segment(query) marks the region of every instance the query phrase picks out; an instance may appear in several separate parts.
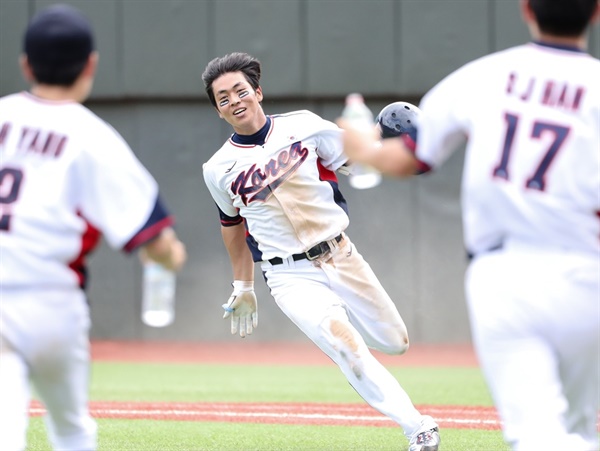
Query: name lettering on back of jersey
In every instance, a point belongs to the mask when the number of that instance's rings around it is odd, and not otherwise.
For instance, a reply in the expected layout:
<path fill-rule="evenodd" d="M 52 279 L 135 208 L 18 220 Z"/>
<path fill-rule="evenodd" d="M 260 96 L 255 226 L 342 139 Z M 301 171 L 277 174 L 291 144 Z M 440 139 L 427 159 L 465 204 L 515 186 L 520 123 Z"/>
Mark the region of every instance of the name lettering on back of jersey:
<path fill-rule="evenodd" d="M 308 155 L 308 149 L 302 147 L 302 143 L 299 141 L 292 144 L 289 150 L 284 150 L 278 153 L 276 158 L 270 160 L 262 169 L 257 167 L 256 163 L 247 170 L 240 173 L 232 184 L 231 187 L 233 193 L 240 196 L 245 205 L 253 201 L 264 201 L 268 199 L 275 189 L 291 176 L 302 164 L 306 159 Z"/>
<path fill-rule="evenodd" d="M 506 87 L 506 94 L 518 97 L 522 101 L 536 100 L 542 105 L 556 108 L 560 108 L 565 110 L 575 112 L 579 110 L 585 93 L 585 88 L 578 86 L 572 86 L 565 82 L 561 82 L 553 80 L 545 80 L 541 81 L 537 80 L 533 77 L 523 80 L 519 78 L 516 72 L 509 73 L 509 75 Z M 535 92 L 540 93 L 534 97 Z M 535 89 L 539 86 L 542 89 Z"/>
<path fill-rule="evenodd" d="M 27 127 L 23 127 L 20 131 L 18 139 L 17 150 L 18 152 L 58 158 L 62 153 L 67 141 L 67 136 L 50 131 L 38 129 L 34 129 Z M 10 123 L 4 123 L 0 128 L 0 147 L 3 147 L 5 143 L 8 139 L 11 132 L 12 126 Z"/>
<path fill-rule="evenodd" d="M 3 147 L 11 127 L 11 123 L 5 122 L 0 128 L 0 148 L 2 148 Z"/>

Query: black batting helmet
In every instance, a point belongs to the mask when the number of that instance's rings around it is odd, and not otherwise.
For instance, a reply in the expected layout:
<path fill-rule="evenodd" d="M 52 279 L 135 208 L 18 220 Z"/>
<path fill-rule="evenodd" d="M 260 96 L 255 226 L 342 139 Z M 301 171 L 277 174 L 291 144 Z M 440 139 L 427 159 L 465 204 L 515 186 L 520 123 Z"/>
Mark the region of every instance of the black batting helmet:
<path fill-rule="evenodd" d="M 396 137 L 407 133 L 416 143 L 417 123 L 420 112 L 418 107 L 412 104 L 405 102 L 399 101 L 390 104 L 383 108 L 377 116 L 376 121 L 380 128 L 382 138 Z"/>

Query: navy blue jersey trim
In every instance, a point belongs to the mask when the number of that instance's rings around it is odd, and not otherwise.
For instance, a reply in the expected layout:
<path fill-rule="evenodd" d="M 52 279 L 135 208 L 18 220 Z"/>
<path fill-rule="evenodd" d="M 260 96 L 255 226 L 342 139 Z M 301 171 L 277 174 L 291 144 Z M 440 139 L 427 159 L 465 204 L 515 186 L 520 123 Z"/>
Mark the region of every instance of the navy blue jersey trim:
<path fill-rule="evenodd" d="M 242 145 L 263 145 L 266 141 L 271 125 L 271 118 L 267 116 L 267 120 L 264 126 L 257 132 L 251 135 L 242 135 L 235 133 L 232 135 L 231 139 L 234 143 Z"/>
<path fill-rule="evenodd" d="M 243 222 L 243 219 L 239 214 L 235 216 L 229 216 L 224 213 L 217 205 L 217 207 L 219 214 L 221 225 L 224 227 L 229 227 L 238 225 Z"/>
<path fill-rule="evenodd" d="M 123 250 L 129 253 L 155 238 L 157 237 L 164 228 L 174 225 L 174 218 L 170 215 L 160 197 L 161 196 L 157 196 L 154 207 L 147 221 L 142 227 L 130 240 L 124 247 Z"/>
<path fill-rule="evenodd" d="M 338 183 L 333 181 L 327 180 L 326 180 L 331 186 L 333 191 L 333 195 L 334 201 L 337 205 L 343 209 L 347 216 L 349 216 L 349 214 L 347 202 L 341 191 L 340 191 Z"/>
<path fill-rule="evenodd" d="M 540 41 L 531 41 L 535 44 L 544 47 L 561 50 L 570 51 L 572 52 L 586 54 L 587 52 L 580 48 L 575 46 L 561 45 L 557 44 L 553 44 Z"/>
<path fill-rule="evenodd" d="M 246 242 L 249 248 L 254 262 L 259 262 L 263 260 L 262 253 L 259 249 L 257 241 L 256 241 L 252 235 L 248 234 L 247 234 L 246 238 Z"/>

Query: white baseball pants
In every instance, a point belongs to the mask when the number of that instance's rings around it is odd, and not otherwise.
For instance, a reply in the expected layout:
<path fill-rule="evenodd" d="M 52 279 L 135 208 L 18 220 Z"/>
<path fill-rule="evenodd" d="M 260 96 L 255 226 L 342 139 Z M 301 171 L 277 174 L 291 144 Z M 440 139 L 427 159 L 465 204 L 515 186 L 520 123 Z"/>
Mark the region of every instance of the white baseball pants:
<path fill-rule="evenodd" d="M 369 347 L 390 354 L 403 354 L 408 348 L 408 337 L 405 325 L 395 305 L 378 280 L 371 268 L 345 235 L 340 243 L 331 242 L 336 247 L 330 256 L 315 261 L 286 259 L 280 265 L 262 264 L 264 275 L 273 297 L 280 308 L 312 341 L 338 365 L 350 384 L 367 403 L 399 424 L 409 440 L 421 428 L 424 417 L 416 410 L 409 397 L 389 371 L 370 354 Z"/>
<path fill-rule="evenodd" d="M 561 250 L 542 250 L 524 245 L 510 243 L 500 250 L 479 256 L 471 263 L 466 276 L 466 287 L 474 344 L 489 387 L 502 421 L 505 438 L 515 451 L 589 451 L 598 449 L 597 414 L 599 406 L 600 326 L 600 256 L 580 254 Z"/>
<path fill-rule="evenodd" d="M 51 289 L 10 289 L 2 287 L 0 303 L 0 451 L 21 451 L 25 449 L 30 398 L 30 381 L 47 410 L 46 424 L 50 442 L 55 450 L 68 451 L 96 450 L 96 424 L 88 412 L 89 367 L 90 361 L 88 336 L 90 324 L 89 311 L 84 294 L 78 289 L 67 290 Z"/>

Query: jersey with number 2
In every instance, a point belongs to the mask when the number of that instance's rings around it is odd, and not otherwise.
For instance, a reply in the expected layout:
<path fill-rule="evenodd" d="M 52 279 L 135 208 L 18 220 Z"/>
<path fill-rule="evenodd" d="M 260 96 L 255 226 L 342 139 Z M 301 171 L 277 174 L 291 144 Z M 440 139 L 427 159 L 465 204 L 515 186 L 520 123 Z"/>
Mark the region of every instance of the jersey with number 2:
<path fill-rule="evenodd" d="M 141 164 L 126 143 L 114 129 L 82 105 L 68 101 L 46 101 L 24 92 L 0 98 L 0 283 L 2 287 L 83 287 L 85 283 L 84 256 L 93 249 L 102 233 L 111 247 L 132 250 L 172 221 L 158 201 L 158 187 L 156 181 Z"/>

